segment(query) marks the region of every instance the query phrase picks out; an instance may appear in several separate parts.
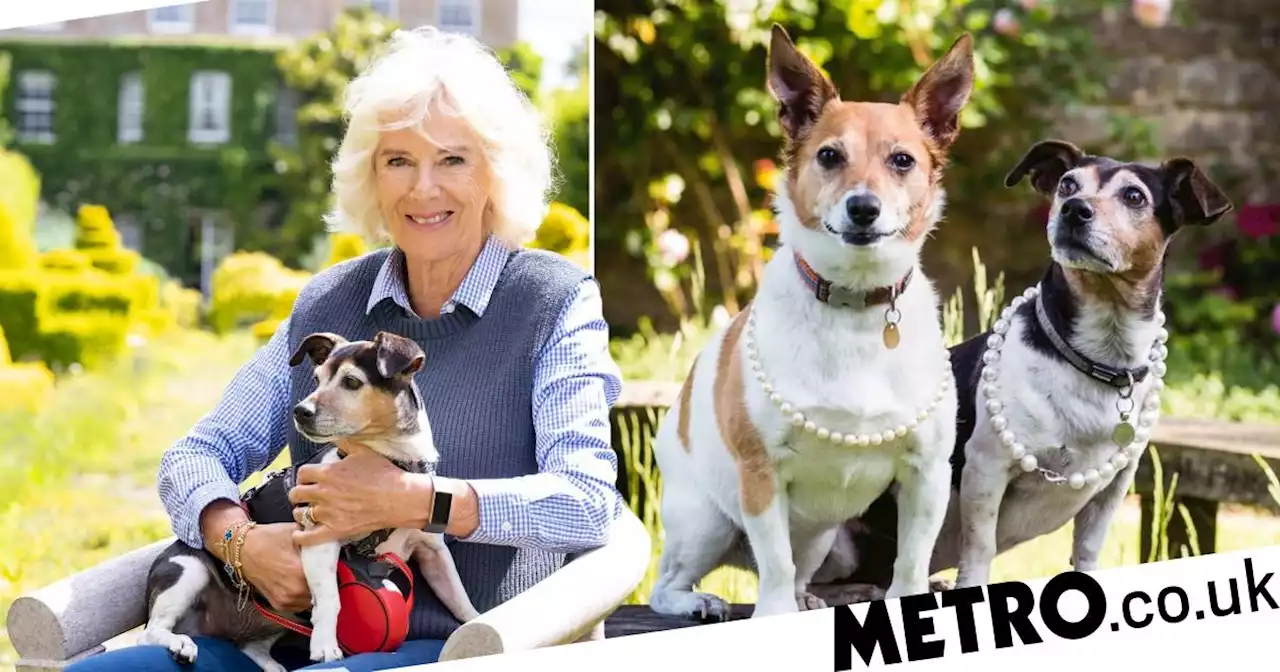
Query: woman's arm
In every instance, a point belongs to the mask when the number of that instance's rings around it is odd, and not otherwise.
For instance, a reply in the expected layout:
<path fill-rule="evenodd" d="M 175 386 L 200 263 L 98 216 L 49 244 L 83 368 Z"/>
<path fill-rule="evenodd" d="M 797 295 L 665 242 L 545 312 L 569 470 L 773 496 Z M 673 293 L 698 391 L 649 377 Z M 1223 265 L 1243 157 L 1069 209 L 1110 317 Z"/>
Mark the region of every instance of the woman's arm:
<path fill-rule="evenodd" d="M 558 552 L 578 552 L 599 546 L 606 542 L 609 526 L 624 504 L 616 488 L 618 462 L 611 444 L 610 410 L 620 395 L 621 375 L 609 352 L 608 326 L 603 318 L 600 291 L 594 280 L 585 280 L 566 303 L 557 326 L 535 363 L 533 409 L 536 437 L 536 455 L 540 473 L 523 477 L 460 481 L 455 489 L 449 533 L 475 526 L 473 533 L 460 535 L 464 541 L 538 548 Z"/>
<path fill-rule="evenodd" d="M 287 340 L 289 322 L 286 318 L 266 345 L 258 350 L 229 383 L 218 405 L 198 422 L 190 432 L 166 451 L 162 458 L 157 480 L 160 498 L 171 519 L 175 535 L 188 545 L 197 548 L 204 547 L 210 536 L 219 536 L 233 521 L 246 517 L 238 507 L 239 485 L 251 474 L 269 465 L 280 453 L 286 444 L 289 395 L 288 347 Z"/>

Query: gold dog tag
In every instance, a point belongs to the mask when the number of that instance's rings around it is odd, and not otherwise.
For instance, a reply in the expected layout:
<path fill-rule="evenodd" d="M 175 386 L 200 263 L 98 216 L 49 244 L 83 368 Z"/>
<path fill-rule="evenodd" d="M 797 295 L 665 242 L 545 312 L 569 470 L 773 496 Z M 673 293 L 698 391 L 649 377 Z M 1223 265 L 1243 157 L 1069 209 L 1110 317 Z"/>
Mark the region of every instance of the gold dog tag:
<path fill-rule="evenodd" d="M 1112 437 L 1117 446 L 1123 449 L 1129 446 L 1135 438 L 1135 429 L 1129 422 L 1119 422 L 1114 429 Z"/>
<path fill-rule="evenodd" d="M 899 344 L 900 340 L 900 333 L 895 323 L 889 323 L 885 325 L 883 332 L 883 341 L 886 347 L 891 350 L 896 348 Z"/>

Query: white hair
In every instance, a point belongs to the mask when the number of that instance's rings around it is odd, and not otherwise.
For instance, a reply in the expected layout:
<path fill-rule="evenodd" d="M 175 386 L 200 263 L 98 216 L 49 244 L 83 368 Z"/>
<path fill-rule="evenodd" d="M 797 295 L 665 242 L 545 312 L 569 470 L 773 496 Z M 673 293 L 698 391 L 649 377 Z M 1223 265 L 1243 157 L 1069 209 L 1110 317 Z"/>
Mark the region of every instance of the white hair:
<path fill-rule="evenodd" d="M 491 234 L 514 248 L 532 240 L 545 215 L 556 178 L 550 131 L 538 110 L 516 84 L 490 48 L 471 37 L 424 26 L 410 31 L 398 30 L 391 37 L 386 52 L 373 61 L 365 71 L 348 85 L 342 101 L 348 128 L 332 163 L 334 207 L 324 218 L 331 230 L 357 233 L 375 245 L 390 239 L 375 193 L 373 158 L 382 132 L 416 126 L 427 118 L 433 106 L 442 113 L 464 120 L 479 138 L 493 175 Z"/>

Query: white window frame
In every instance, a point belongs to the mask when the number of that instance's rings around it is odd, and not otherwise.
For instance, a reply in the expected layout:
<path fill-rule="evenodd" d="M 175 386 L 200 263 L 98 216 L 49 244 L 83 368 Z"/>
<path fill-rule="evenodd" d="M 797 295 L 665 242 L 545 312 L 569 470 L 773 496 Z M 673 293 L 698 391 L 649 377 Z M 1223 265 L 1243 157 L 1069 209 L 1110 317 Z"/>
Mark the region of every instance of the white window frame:
<path fill-rule="evenodd" d="M 481 34 L 481 28 L 482 0 L 436 0 L 435 7 L 435 18 L 434 25 L 443 31 L 463 33 L 478 38 Z M 446 5 L 469 6 L 472 22 L 469 30 L 460 30 L 456 27 L 444 25 L 442 19 Z"/>
<path fill-rule="evenodd" d="M 144 136 L 145 100 L 145 88 L 139 71 L 124 73 L 121 79 L 118 97 L 118 143 L 122 145 L 140 142 Z"/>
<path fill-rule="evenodd" d="M 240 35 L 264 36 L 273 34 L 276 20 L 277 4 L 275 0 L 228 0 L 228 30 L 231 34 Z M 240 22 L 240 14 L 239 10 L 241 2 L 259 2 L 265 5 L 266 24 L 245 24 Z"/>
<path fill-rule="evenodd" d="M 163 7 L 153 8 L 147 11 L 148 28 L 152 33 L 163 34 L 179 34 L 193 32 L 195 20 L 195 4 L 176 4 Z M 160 19 L 160 13 L 166 10 L 179 10 L 185 17 L 177 20 Z"/>
<path fill-rule="evenodd" d="M 25 70 L 17 73 L 15 95 L 16 129 L 18 137 L 22 142 L 36 144 L 52 144 L 55 140 L 54 124 L 56 113 L 56 98 L 57 78 L 52 72 L 43 70 Z M 50 127 L 46 130 L 29 130 L 24 122 L 28 113 L 33 114 L 48 114 Z M 46 94 L 39 96 L 31 96 L 32 91 Z"/>
<path fill-rule="evenodd" d="M 188 139 L 193 144 L 221 144 L 230 140 L 230 124 L 232 81 L 228 72 L 205 70 L 193 72 L 190 80 L 189 91 Z M 200 128 L 199 123 L 204 117 L 206 107 L 211 108 L 214 124 L 214 128 Z M 206 92 L 211 96 L 210 100 L 203 99 Z"/>

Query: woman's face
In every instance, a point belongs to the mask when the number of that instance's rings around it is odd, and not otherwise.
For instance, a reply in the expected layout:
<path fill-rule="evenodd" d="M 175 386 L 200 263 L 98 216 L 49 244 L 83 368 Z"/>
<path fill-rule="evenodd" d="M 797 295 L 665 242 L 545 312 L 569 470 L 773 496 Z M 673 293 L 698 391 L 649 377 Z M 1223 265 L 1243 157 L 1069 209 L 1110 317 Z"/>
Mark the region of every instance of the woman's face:
<path fill-rule="evenodd" d="M 484 236 L 484 220 L 489 200 L 491 177 L 478 139 L 463 120 L 443 114 L 432 114 L 422 125 L 383 133 L 374 158 L 377 193 L 381 210 L 393 240 L 411 259 L 440 260 L 477 251 Z"/>

